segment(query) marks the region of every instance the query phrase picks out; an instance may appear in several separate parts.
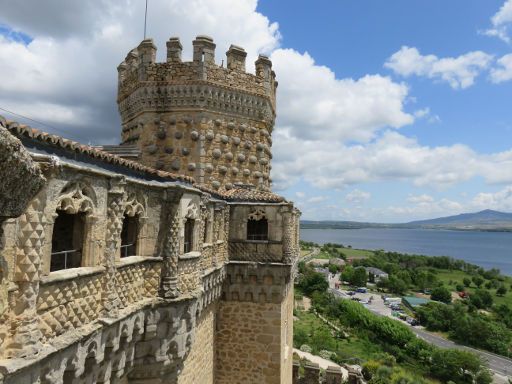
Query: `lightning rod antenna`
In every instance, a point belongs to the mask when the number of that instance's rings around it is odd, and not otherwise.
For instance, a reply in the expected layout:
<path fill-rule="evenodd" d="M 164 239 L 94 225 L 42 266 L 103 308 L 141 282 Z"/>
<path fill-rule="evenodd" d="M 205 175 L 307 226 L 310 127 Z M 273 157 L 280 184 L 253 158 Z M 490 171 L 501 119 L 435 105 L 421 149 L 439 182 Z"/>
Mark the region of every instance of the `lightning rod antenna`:
<path fill-rule="evenodd" d="M 146 39 L 146 35 L 147 21 L 147 12 L 148 4 L 148 0 L 146 0 L 145 9 L 144 27 L 144 40 Z"/>

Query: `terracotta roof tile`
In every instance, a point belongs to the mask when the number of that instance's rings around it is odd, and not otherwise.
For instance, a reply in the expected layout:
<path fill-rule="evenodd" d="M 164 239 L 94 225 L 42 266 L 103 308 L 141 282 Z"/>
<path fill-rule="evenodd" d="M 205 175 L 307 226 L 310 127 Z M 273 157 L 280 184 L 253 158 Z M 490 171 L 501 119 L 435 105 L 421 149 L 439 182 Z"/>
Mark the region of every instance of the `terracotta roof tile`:
<path fill-rule="evenodd" d="M 53 146 L 85 155 L 103 162 L 128 168 L 133 170 L 173 181 L 180 181 L 188 183 L 201 190 L 219 198 L 230 201 L 263 202 L 274 203 L 287 202 L 284 198 L 271 192 L 263 191 L 245 186 L 236 186 L 229 190 L 214 190 L 206 186 L 197 184 L 192 177 L 159 170 L 145 166 L 135 161 L 125 159 L 94 147 L 90 146 L 36 129 L 26 125 L 20 124 L 14 121 L 8 121 L 0 115 L 0 125 L 4 126 L 14 135 L 20 138 L 25 137 Z"/>

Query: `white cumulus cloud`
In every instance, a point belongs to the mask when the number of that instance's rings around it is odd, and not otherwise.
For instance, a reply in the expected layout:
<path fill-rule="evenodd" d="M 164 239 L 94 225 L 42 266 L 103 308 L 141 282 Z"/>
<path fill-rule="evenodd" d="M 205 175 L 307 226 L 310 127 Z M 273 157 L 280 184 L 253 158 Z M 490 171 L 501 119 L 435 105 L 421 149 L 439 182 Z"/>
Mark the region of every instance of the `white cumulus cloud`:
<path fill-rule="evenodd" d="M 279 80 L 278 97 L 279 111 L 277 125 L 284 127 L 293 127 L 294 135 L 304 139 L 348 140 L 367 141 L 374 137 L 377 131 L 387 127 L 399 128 L 414 121 L 414 117 L 403 110 L 408 91 L 407 85 L 393 82 L 390 78 L 379 75 L 367 75 L 358 79 L 346 78 L 338 79 L 332 70 L 324 66 L 317 65 L 308 53 L 300 53 L 291 49 L 278 49 L 272 53 L 271 58 Z"/>
<path fill-rule="evenodd" d="M 480 73 L 488 68 L 492 62 L 493 56 L 481 51 L 474 51 L 455 57 L 440 58 L 434 55 L 422 55 L 417 48 L 404 46 L 400 50 L 393 54 L 385 63 L 385 67 L 389 68 L 401 76 L 408 77 L 413 75 L 425 77 L 446 82 L 454 89 L 462 89 L 467 88 L 474 84 L 475 79 Z"/>
<path fill-rule="evenodd" d="M 509 28 L 512 23 L 512 0 L 506 0 L 505 2 L 497 12 L 497 13 L 493 15 L 491 19 L 492 27 L 485 31 L 484 32 L 485 35 L 497 37 L 505 42 L 510 43 Z"/>
<path fill-rule="evenodd" d="M 512 54 L 507 54 L 497 60 L 497 66 L 491 70 L 490 77 L 491 75 L 491 80 L 495 83 L 499 83 L 507 81 L 512 80 Z"/>
<path fill-rule="evenodd" d="M 372 195 L 368 192 L 357 189 L 355 189 L 350 192 L 346 194 L 345 199 L 348 202 L 355 204 L 360 204 L 370 199 Z"/>

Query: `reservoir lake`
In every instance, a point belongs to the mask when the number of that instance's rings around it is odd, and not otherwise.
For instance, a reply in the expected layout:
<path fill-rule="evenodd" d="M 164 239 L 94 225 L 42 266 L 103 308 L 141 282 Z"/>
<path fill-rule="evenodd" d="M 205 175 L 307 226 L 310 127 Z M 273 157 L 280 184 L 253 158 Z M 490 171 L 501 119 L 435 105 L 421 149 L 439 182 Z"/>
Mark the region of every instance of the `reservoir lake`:
<path fill-rule="evenodd" d="M 481 266 L 486 269 L 497 268 L 504 274 L 512 276 L 512 232 L 504 232 L 455 231 L 451 230 L 366 228 L 364 229 L 301 229 L 300 235 L 301 240 L 314 242 L 319 244 L 330 243 L 336 243 L 355 248 L 362 249 L 393 251 L 411 254 L 435 256 L 448 256 Z"/>

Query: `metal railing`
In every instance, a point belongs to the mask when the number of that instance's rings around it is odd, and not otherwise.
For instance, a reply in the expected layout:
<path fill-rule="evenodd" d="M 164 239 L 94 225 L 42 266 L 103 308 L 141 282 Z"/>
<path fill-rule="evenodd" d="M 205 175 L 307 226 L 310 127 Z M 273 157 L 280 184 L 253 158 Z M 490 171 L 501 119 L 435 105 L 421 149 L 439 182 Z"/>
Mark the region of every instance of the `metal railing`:
<path fill-rule="evenodd" d="M 63 250 L 65 251 L 52 252 L 51 255 L 51 268 L 50 266 L 51 271 L 53 271 L 63 269 L 68 269 L 68 255 L 78 252 L 81 252 L 81 250 Z M 53 266 L 58 263 L 54 263 L 54 257 L 56 256 L 60 256 L 63 255 L 64 257 L 64 267 L 62 268 L 57 268 L 53 267 Z"/>
<path fill-rule="evenodd" d="M 120 246 L 121 253 L 120 257 L 126 257 L 135 255 L 136 251 L 135 250 L 135 243 L 131 243 L 133 244 L 125 244 Z"/>
<path fill-rule="evenodd" d="M 247 234 L 247 240 L 258 240 L 263 241 L 268 240 L 268 234 L 259 233 L 261 234 L 253 233 L 255 234 L 250 233 L 252 234 Z"/>

